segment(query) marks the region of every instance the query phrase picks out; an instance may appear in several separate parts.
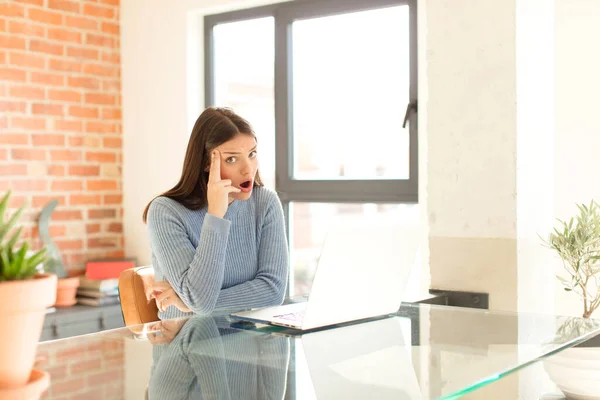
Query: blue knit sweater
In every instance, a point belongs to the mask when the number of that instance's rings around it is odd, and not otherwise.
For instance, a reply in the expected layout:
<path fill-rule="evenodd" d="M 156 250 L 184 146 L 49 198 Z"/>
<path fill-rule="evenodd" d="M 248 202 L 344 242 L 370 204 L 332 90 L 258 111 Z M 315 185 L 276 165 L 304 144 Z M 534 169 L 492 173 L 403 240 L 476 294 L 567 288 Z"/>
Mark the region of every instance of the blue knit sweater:
<path fill-rule="evenodd" d="M 147 222 L 152 252 L 152 264 L 155 270 L 155 281 L 167 280 L 186 305 L 196 314 L 207 314 L 216 309 L 227 309 L 236 310 L 277 305 L 282 303 L 285 291 L 289 266 L 287 245 L 282 207 L 276 194 L 265 187 L 255 187 L 249 200 L 232 202 L 222 219 L 207 213 L 206 207 L 201 210 L 189 210 L 176 201 L 165 197 L 158 197 L 152 202 L 147 215 Z M 171 306 L 164 312 L 159 312 L 159 317 L 164 320 L 188 315 Z"/>

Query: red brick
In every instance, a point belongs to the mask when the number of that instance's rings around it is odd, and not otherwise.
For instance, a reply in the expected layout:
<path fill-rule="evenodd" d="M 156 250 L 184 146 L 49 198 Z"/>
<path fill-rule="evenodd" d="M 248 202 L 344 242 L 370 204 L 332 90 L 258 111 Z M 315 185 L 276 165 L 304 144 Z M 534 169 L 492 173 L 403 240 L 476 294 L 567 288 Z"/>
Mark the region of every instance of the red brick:
<path fill-rule="evenodd" d="M 20 35 L 35 36 L 43 38 L 45 37 L 45 28 L 39 24 L 27 22 L 19 21 L 9 21 L 8 29 L 9 33 Z"/>
<path fill-rule="evenodd" d="M 94 64 L 85 64 L 83 71 L 85 74 L 101 76 L 102 77 L 119 77 L 119 67 L 111 66 L 106 66 Z"/>
<path fill-rule="evenodd" d="M 102 369 L 102 358 L 95 358 L 97 359 L 87 360 L 76 363 L 70 365 L 70 370 L 71 374 L 78 374 L 84 372 L 88 373 L 89 372 L 100 370 Z"/>
<path fill-rule="evenodd" d="M 81 151 L 76 151 L 65 149 L 59 150 L 50 150 L 50 155 L 51 161 L 80 161 L 82 157 Z"/>
<path fill-rule="evenodd" d="M 109 119 L 115 119 L 119 120 L 122 118 L 122 114 L 121 109 L 117 108 L 113 109 L 109 109 L 103 108 L 102 111 L 102 117 L 100 117 L 104 120 Z"/>
<path fill-rule="evenodd" d="M 88 218 L 91 219 L 111 219 L 116 217 L 116 210 L 114 209 L 91 209 L 93 210 L 88 210 Z"/>
<path fill-rule="evenodd" d="M 99 3 L 115 6 L 117 7 L 120 6 L 120 0 L 99 0 Z"/>
<path fill-rule="evenodd" d="M 4 165 L 0 164 L 0 176 L 8 176 L 27 175 L 27 166 L 24 164 L 14 164 Z"/>
<path fill-rule="evenodd" d="M 122 148 L 122 140 L 121 138 L 117 138 L 105 137 L 107 138 L 103 138 L 103 147 L 108 148 Z"/>
<path fill-rule="evenodd" d="M 99 80 L 95 78 L 83 77 L 68 77 L 68 87 L 81 88 L 92 89 L 96 90 L 100 88 Z"/>
<path fill-rule="evenodd" d="M 113 123 L 108 123 L 92 121 L 88 121 L 90 122 L 86 122 L 85 132 L 90 133 L 117 133 L 117 124 Z"/>
<path fill-rule="evenodd" d="M 114 180 L 95 180 L 91 181 L 87 181 L 86 183 L 87 189 L 89 191 L 102 191 L 117 190 L 118 188 L 118 182 Z"/>
<path fill-rule="evenodd" d="M 28 54 L 11 52 L 9 56 L 9 60 L 10 64 L 16 65 L 24 67 L 28 67 L 41 69 L 45 68 L 45 59 L 43 56 L 39 56 Z"/>
<path fill-rule="evenodd" d="M 113 18 L 115 13 L 113 8 L 101 6 L 94 5 L 89 3 L 85 3 L 83 10 L 83 14 L 88 16 L 108 18 Z"/>
<path fill-rule="evenodd" d="M 55 242 L 59 249 L 64 251 L 65 250 L 79 250 L 83 249 L 83 240 L 79 239 L 75 239 L 71 240 L 56 240 Z M 53 384 L 53 391 L 55 387 Z"/>
<path fill-rule="evenodd" d="M 47 191 L 48 187 L 48 182 L 44 180 L 36 180 L 28 179 L 24 181 L 20 181 L 16 180 L 12 182 L 13 189 L 16 191 L 22 192 L 37 191 L 42 192 Z"/>
<path fill-rule="evenodd" d="M 64 176 L 65 174 L 65 170 L 66 170 L 65 166 L 61 165 L 49 165 L 47 171 L 48 175 L 55 176 Z"/>
<path fill-rule="evenodd" d="M 0 149 L 0 160 L 6 160 L 8 156 L 7 155 L 8 153 L 6 149 Z M 1 189 L 4 190 L 6 189 Z"/>
<path fill-rule="evenodd" d="M 25 113 L 27 109 L 27 103 L 25 102 L 9 101 L 1 101 L 0 99 L 0 112 L 12 112 Z"/>
<path fill-rule="evenodd" d="M 70 132 L 74 132 L 78 133 L 83 132 L 83 123 L 82 121 L 74 120 L 55 120 L 54 123 L 54 129 L 60 131 Z"/>
<path fill-rule="evenodd" d="M 47 115 L 60 116 L 64 115 L 63 106 L 58 104 L 42 104 L 36 103 L 32 105 L 32 114 L 38 114 Z"/>
<path fill-rule="evenodd" d="M 63 23 L 63 16 L 57 12 L 34 8 L 28 8 L 28 15 L 29 19 L 47 24 L 60 25 Z"/>
<path fill-rule="evenodd" d="M 4 64 L 8 62 L 7 61 L 8 57 L 6 52 L 2 51 L 0 51 L 0 64 Z M 5 96 L 5 94 L 0 94 L 0 96 Z M 0 25 L 0 30 L 2 29 Z M 3 88 L 5 88 L 4 85 Z M 1 21 L 0 24 L 1 26 Z"/>
<path fill-rule="evenodd" d="M 3 3 L 1 4 L 0 5 L 0 16 L 17 17 L 24 17 L 25 15 L 25 8 L 21 5 L 12 3 Z"/>
<path fill-rule="evenodd" d="M 33 196 L 32 201 L 32 207 L 38 207 L 43 206 L 53 200 L 58 200 L 59 205 L 65 205 L 65 196 L 59 196 L 53 195 L 51 196 Z M 63 236 L 66 231 L 66 227 L 63 225 L 53 225 L 50 229 L 54 228 L 58 234 L 62 232 Z"/>
<path fill-rule="evenodd" d="M 69 30 L 62 28 L 48 28 L 48 38 L 54 40 L 67 42 L 78 43 L 82 43 L 82 38 L 81 33 Z"/>
<path fill-rule="evenodd" d="M 67 180 L 63 181 L 58 180 L 51 182 L 51 191 L 66 191 L 70 192 L 81 191 L 83 188 L 83 182 L 79 180 Z"/>
<path fill-rule="evenodd" d="M 121 87 L 120 82 L 119 80 L 106 80 L 102 82 L 102 91 L 105 92 L 120 92 Z"/>
<path fill-rule="evenodd" d="M 46 119 L 42 118 L 37 118 L 29 117 L 31 118 L 11 117 L 11 126 L 14 128 L 18 128 L 28 130 L 42 130 L 46 128 Z"/>
<path fill-rule="evenodd" d="M 26 41 L 24 38 L 13 36 L 4 35 L 0 35 L 0 48 L 5 49 L 14 49 L 25 50 L 26 46 L 25 47 Z"/>
<path fill-rule="evenodd" d="M 100 170 L 99 166 L 95 165 L 70 165 L 68 169 L 68 174 L 72 176 L 99 176 Z"/>
<path fill-rule="evenodd" d="M 61 134 L 32 134 L 32 141 L 34 146 L 59 146 L 64 147 L 65 143 L 65 136 Z"/>
<path fill-rule="evenodd" d="M 28 145 L 29 143 L 29 135 L 25 134 L 17 134 L 4 133 L 0 134 L 0 145 Z M 1 112 L 1 107 L 0 110 Z"/>
<path fill-rule="evenodd" d="M 48 0 L 48 7 L 51 9 L 60 10 L 69 12 L 78 13 L 80 12 L 80 4 L 74 1 L 62 0 Z"/>
<path fill-rule="evenodd" d="M 26 79 L 26 72 L 23 70 L 19 69 L 15 69 L 0 67 L 0 81 L 6 80 L 15 81 L 19 81 L 24 82 Z"/>
<path fill-rule="evenodd" d="M 106 396 L 101 389 L 102 389 L 102 384 L 97 388 L 92 388 L 91 390 L 71 395 L 68 400 L 104 400 L 110 398 L 123 398 L 123 391 L 119 392 L 119 393 L 116 397 Z M 110 387 L 112 386 L 107 386 Z"/>
<path fill-rule="evenodd" d="M 100 205 L 101 203 L 101 196 L 99 195 L 79 195 L 71 194 L 69 198 L 69 204 L 72 205 Z"/>
<path fill-rule="evenodd" d="M 55 210 L 52 214 L 52 219 L 55 221 L 81 220 L 82 218 L 82 212 L 79 210 Z"/>
<path fill-rule="evenodd" d="M 105 47 L 112 48 L 116 47 L 117 39 L 113 37 L 105 35 L 100 35 L 88 33 L 85 39 L 85 44 L 95 46 Z"/>
<path fill-rule="evenodd" d="M 45 41 L 37 39 L 31 39 L 29 43 L 29 49 L 30 51 L 43 53 L 61 56 L 64 54 L 64 46 L 60 44 L 56 44 Z"/>
<path fill-rule="evenodd" d="M 73 147 L 92 147 L 96 148 L 100 147 L 101 143 L 101 139 L 99 137 L 92 135 L 87 135 L 82 137 L 81 136 L 73 137 L 69 138 L 69 144 Z"/>
<path fill-rule="evenodd" d="M 102 32 L 110 34 L 119 35 L 120 35 L 120 28 L 119 24 L 115 23 L 107 22 L 102 22 L 101 29 Z"/>
<path fill-rule="evenodd" d="M 69 46 L 67 49 L 67 56 L 79 59 L 95 60 L 99 60 L 99 54 L 98 50 L 93 49 L 84 47 L 75 47 Z"/>
<path fill-rule="evenodd" d="M 51 58 L 49 61 L 49 69 L 52 70 L 68 72 L 81 72 L 83 68 L 82 63 L 74 61 L 69 61 L 61 59 L 57 59 Z"/>
<path fill-rule="evenodd" d="M 117 238 L 88 238 L 87 243 L 87 247 L 90 248 L 110 248 L 118 246 Z"/>
<path fill-rule="evenodd" d="M 65 82 L 65 78 L 63 75 L 48 73 L 35 72 L 31 72 L 31 82 L 43 84 L 48 85 L 63 86 Z"/>
<path fill-rule="evenodd" d="M 99 109 L 94 107 L 69 106 L 69 115 L 74 117 L 85 118 L 98 118 L 99 116 Z"/>
<path fill-rule="evenodd" d="M 122 233 L 123 231 L 123 227 L 122 223 L 110 223 L 108 227 L 108 232 L 115 233 Z"/>
<path fill-rule="evenodd" d="M 82 29 L 91 30 L 98 30 L 98 22 L 93 19 L 84 17 L 66 16 L 65 23 L 66 26 L 71 27 Z"/>
<path fill-rule="evenodd" d="M 91 162 L 100 162 L 113 163 L 116 161 L 116 157 L 115 153 L 109 152 L 87 152 L 86 155 L 86 161 Z"/>
<path fill-rule="evenodd" d="M 36 149 L 29 148 L 25 149 L 11 149 L 11 155 L 14 160 L 42 161 L 46 161 L 46 151 L 41 149 Z"/>
<path fill-rule="evenodd" d="M 42 88 L 30 86 L 12 86 L 9 91 L 9 95 L 12 97 L 30 99 L 36 99 L 40 100 L 45 98 L 45 90 Z"/>
<path fill-rule="evenodd" d="M 49 100 L 69 102 L 80 103 L 82 97 L 80 93 L 75 91 L 69 90 L 48 90 L 48 96 Z"/>
<path fill-rule="evenodd" d="M 85 96 L 85 102 L 89 104 L 110 105 L 114 105 L 116 102 L 116 98 L 114 95 L 110 95 L 99 93 L 86 93 Z"/>
<path fill-rule="evenodd" d="M 86 233 L 91 234 L 95 233 L 99 233 L 101 225 L 99 224 L 88 224 L 86 227 Z"/>
<path fill-rule="evenodd" d="M 102 52 L 101 59 L 103 62 L 107 62 L 115 64 L 120 64 L 120 53 L 118 52 L 108 52 L 104 51 L 106 52 Z"/>
<path fill-rule="evenodd" d="M 117 204 L 121 204 L 122 202 L 122 195 L 114 195 L 110 194 L 108 195 L 104 195 L 104 204 L 109 205 Z"/>

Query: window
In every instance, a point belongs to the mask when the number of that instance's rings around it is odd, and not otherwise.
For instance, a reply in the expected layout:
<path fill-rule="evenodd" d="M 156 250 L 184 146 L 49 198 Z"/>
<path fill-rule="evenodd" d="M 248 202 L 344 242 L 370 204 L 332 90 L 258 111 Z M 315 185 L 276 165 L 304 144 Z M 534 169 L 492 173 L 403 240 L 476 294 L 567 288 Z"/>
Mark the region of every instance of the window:
<path fill-rule="evenodd" d="M 261 173 L 267 185 L 278 192 L 286 213 L 291 255 L 290 295 L 308 293 L 322 242 L 324 220 L 337 215 L 383 214 L 418 207 L 417 116 L 417 89 L 416 0 L 298 0 L 289 2 L 213 15 L 205 17 L 205 37 L 206 105 L 230 106 L 252 123 L 258 135 Z"/>

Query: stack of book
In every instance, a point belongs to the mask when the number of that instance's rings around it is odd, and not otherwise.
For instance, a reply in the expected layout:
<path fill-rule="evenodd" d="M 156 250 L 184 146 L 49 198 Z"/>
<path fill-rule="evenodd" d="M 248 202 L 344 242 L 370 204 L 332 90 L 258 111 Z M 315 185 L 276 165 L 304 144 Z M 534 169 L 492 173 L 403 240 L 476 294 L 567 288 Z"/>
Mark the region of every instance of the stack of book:
<path fill-rule="evenodd" d="M 77 291 L 77 301 L 79 304 L 91 306 L 103 306 L 117 304 L 119 303 L 118 282 L 118 278 L 100 279 L 90 279 L 83 276 L 80 279 L 80 285 Z"/>

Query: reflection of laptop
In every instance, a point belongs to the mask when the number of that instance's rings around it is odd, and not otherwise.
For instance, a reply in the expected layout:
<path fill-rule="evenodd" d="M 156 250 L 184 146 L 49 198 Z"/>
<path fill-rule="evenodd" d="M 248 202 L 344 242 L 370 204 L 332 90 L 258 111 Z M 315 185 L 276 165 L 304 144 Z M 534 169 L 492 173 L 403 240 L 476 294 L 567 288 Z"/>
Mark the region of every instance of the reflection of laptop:
<path fill-rule="evenodd" d="M 315 394 L 317 399 L 389 399 L 402 400 L 423 399 L 412 362 L 410 337 L 404 338 L 411 333 L 410 319 L 398 317 L 391 317 L 370 322 L 343 327 L 333 330 L 325 330 L 302 335 L 301 343 Z M 301 370 L 300 366 L 296 364 L 296 371 Z"/>
<path fill-rule="evenodd" d="M 315 275 L 311 292 L 307 302 L 236 313 L 231 314 L 233 318 L 255 322 L 284 326 L 302 330 L 308 330 L 330 325 L 394 313 L 399 309 L 405 287 L 417 251 L 419 235 L 417 215 L 408 217 L 404 214 L 400 217 L 395 215 L 347 217 L 338 220 L 328 232 Z"/>

